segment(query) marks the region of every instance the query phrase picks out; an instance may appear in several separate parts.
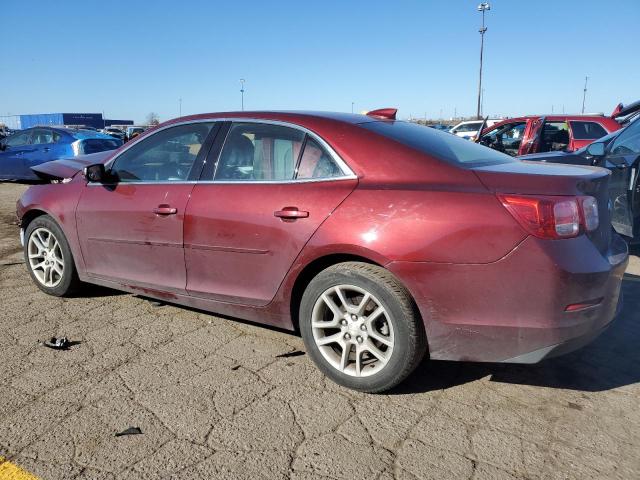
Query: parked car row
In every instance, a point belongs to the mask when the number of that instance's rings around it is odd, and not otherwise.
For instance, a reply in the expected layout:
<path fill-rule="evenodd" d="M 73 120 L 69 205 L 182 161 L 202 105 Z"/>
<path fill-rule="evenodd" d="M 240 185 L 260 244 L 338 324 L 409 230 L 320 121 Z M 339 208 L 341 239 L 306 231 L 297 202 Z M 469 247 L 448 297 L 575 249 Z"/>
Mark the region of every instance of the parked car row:
<path fill-rule="evenodd" d="M 118 148 L 124 142 L 120 140 L 93 130 L 64 128 L 60 127 L 35 127 L 19 131 L 5 138 L 0 141 L 0 180 L 25 181 L 35 181 L 40 179 L 30 167 L 54 160 L 99 152 Z"/>
<path fill-rule="evenodd" d="M 106 127 L 100 131 L 93 127 L 81 125 L 59 127 L 41 126 L 15 131 L 4 128 L 0 129 L 0 181 L 36 181 L 40 178 L 32 171 L 31 167 L 54 160 L 115 149 L 143 133 L 147 127 L 137 126 L 127 126 L 125 130 L 115 127 Z"/>
<path fill-rule="evenodd" d="M 611 171 L 609 186 L 612 223 L 617 232 L 623 235 L 635 243 L 640 241 L 640 185 L 638 181 L 640 168 L 640 101 L 625 107 L 620 106 L 616 115 L 626 126 L 618 129 L 575 151 L 550 151 L 522 156 L 518 158 L 525 161 L 535 161 L 604 167 Z"/>
<path fill-rule="evenodd" d="M 101 130 L 101 132 L 121 140 L 125 143 L 133 139 L 144 132 L 146 129 L 146 127 L 138 126 L 127 126 L 122 128 L 114 126 L 109 126 Z"/>
<path fill-rule="evenodd" d="M 617 121 L 614 116 L 608 117 L 601 115 L 535 115 L 523 117 L 510 118 L 491 125 L 483 125 L 482 131 L 475 140 L 484 145 L 512 156 L 554 151 L 574 151 L 604 136 L 621 128 L 621 124 Z"/>

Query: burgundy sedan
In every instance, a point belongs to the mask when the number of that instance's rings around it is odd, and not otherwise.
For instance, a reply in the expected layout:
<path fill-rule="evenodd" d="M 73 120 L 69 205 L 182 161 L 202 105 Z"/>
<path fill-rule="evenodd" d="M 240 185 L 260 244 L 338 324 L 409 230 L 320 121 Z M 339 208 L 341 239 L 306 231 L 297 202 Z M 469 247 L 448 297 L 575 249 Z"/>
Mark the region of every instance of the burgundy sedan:
<path fill-rule="evenodd" d="M 300 332 L 310 356 L 324 373 L 338 383 L 360 391 L 379 392 L 397 385 L 418 365 L 425 354 L 432 359 L 530 363 L 583 346 L 605 328 L 618 312 L 621 279 L 627 263 L 627 244 L 611 230 L 607 190 L 609 171 L 597 168 L 524 162 L 446 133 L 398 120 L 391 109 L 360 115 L 301 112 L 250 112 L 196 115 L 173 120 L 152 129 L 118 150 L 40 165 L 33 169 L 52 183 L 30 187 L 17 204 L 26 262 L 36 286 L 51 295 L 67 295 L 88 282 Z"/>

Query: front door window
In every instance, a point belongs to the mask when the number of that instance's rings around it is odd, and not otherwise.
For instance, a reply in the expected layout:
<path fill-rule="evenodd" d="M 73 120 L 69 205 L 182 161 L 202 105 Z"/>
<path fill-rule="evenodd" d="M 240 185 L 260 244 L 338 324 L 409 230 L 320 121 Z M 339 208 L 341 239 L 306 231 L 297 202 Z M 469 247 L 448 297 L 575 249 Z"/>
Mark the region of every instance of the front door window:
<path fill-rule="evenodd" d="M 526 126 L 526 122 L 520 122 L 516 123 L 510 123 L 496 128 L 483 136 L 480 142 L 481 143 L 494 149 L 513 156 L 517 156 L 522 142 Z"/>
<path fill-rule="evenodd" d="M 195 123 L 171 127 L 156 133 L 136 144 L 117 157 L 110 172 L 119 183 L 128 183 L 175 182 L 188 180 L 202 146 L 214 123 Z"/>

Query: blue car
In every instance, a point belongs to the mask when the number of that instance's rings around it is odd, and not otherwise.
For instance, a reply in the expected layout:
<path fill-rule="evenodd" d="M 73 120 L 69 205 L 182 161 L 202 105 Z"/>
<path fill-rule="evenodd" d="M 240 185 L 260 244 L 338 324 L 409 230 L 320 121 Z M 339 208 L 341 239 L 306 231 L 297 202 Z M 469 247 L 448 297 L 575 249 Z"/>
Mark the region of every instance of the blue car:
<path fill-rule="evenodd" d="M 0 141 L 0 181 L 6 180 L 19 181 L 35 181 L 40 179 L 31 169 L 32 166 L 54 160 L 115 149 L 122 145 L 122 141 L 96 131 L 58 127 L 35 127 L 16 132 Z"/>

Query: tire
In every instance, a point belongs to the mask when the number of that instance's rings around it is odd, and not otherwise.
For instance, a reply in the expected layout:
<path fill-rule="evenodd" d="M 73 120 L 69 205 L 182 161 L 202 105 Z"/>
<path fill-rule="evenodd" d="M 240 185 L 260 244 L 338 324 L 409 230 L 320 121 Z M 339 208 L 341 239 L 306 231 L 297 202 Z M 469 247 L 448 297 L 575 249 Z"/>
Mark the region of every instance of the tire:
<path fill-rule="evenodd" d="M 65 236 L 58 224 L 48 214 L 36 218 L 28 225 L 25 234 L 24 256 L 27 267 L 33 281 L 41 290 L 50 295 L 59 297 L 71 295 L 78 290 L 81 284 L 78 277 L 73 256 Z"/>
<path fill-rule="evenodd" d="M 346 262 L 334 265 L 322 271 L 309 283 L 302 297 L 299 313 L 300 330 L 308 353 L 320 370 L 333 381 L 348 388 L 364 392 L 376 393 L 388 390 L 402 382 L 420 363 L 427 349 L 426 337 L 423 324 L 417 309 L 409 293 L 393 274 L 379 266 L 358 262 Z"/>

